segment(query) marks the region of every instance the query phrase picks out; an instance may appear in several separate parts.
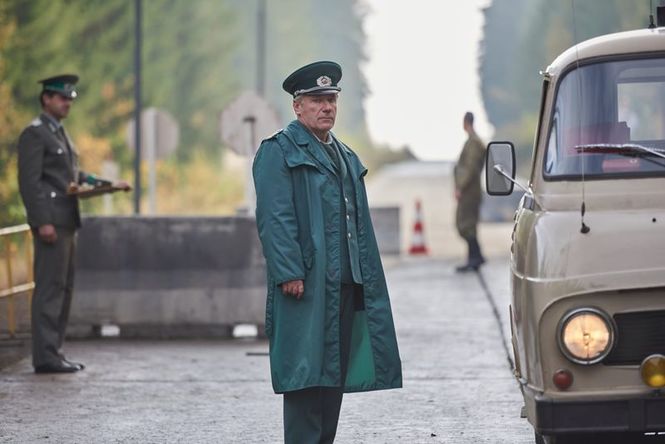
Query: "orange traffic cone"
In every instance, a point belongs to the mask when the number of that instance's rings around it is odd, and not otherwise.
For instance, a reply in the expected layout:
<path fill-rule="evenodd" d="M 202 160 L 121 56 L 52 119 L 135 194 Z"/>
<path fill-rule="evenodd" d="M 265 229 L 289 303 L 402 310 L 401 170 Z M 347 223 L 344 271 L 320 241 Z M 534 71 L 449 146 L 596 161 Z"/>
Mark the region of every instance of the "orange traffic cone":
<path fill-rule="evenodd" d="M 425 244 L 422 217 L 421 203 L 420 200 L 416 200 L 416 216 L 414 226 L 411 246 L 409 250 L 409 254 L 414 255 L 424 255 L 428 254 L 428 250 Z"/>

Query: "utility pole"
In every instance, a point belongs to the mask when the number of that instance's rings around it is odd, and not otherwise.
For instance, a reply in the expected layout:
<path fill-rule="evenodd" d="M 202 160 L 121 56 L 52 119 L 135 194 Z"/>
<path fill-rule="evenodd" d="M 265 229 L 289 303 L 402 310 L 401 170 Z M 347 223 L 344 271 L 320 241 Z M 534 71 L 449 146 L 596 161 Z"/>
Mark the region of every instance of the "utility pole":
<path fill-rule="evenodd" d="M 265 76 L 266 54 L 266 0 L 258 0 L 257 25 L 257 84 L 256 86 L 257 92 L 261 97 L 265 97 Z"/>
<path fill-rule="evenodd" d="M 139 216 L 140 212 L 141 192 L 141 111 L 142 107 L 141 92 L 141 58 L 142 36 L 142 0 L 135 0 L 135 37 L 134 60 L 134 100 L 135 104 L 134 115 L 134 130 L 135 148 L 134 171 L 134 214 Z"/>

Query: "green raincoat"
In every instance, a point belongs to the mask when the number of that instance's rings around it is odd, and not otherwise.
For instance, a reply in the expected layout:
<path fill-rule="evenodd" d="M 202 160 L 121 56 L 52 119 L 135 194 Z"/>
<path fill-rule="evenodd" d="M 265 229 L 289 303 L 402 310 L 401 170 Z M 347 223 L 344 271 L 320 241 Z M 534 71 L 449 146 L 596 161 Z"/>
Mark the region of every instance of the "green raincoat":
<path fill-rule="evenodd" d="M 363 178 L 367 171 L 354 152 L 340 142 L 342 154 L 348 161 L 349 169 L 355 188 L 358 240 L 365 310 L 354 312 L 352 342 L 346 381 L 341 382 L 339 317 L 340 287 L 340 207 L 341 192 L 334 168 L 315 137 L 299 121 L 293 121 L 288 127 L 262 142 L 254 161 L 253 172 L 257 198 L 256 218 L 258 230 L 267 264 L 267 295 L 265 329 L 270 342 L 270 358 L 272 382 L 275 394 L 316 386 L 339 387 L 344 385 L 344 392 L 353 392 L 397 388 L 402 386 L 401 366 L 386 283 L 371 220 Z M 279 285 L 285 282 L 304 279 L 304 295 L 300 300 L 283 294 Z"/>

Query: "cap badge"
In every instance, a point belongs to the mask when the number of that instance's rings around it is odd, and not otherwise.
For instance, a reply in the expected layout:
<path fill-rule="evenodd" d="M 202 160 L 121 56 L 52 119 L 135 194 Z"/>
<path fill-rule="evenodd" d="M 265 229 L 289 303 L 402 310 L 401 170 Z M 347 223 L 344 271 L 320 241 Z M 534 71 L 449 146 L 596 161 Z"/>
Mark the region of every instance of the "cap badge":
<path fill-rule="evenodd" d="M 317 85 L 321 87 L 326 87 L 331 85 L 332 83 L 330 77 L 326 76 L 322 76 L 317 79 Z"/>

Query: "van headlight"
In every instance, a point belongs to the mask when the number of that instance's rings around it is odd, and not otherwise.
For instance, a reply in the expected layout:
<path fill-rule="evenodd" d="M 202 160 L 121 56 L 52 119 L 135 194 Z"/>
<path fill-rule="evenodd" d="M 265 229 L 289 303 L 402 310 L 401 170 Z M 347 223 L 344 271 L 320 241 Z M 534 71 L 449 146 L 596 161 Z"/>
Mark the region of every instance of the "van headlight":
<path fill-rule="evenodd" d="M 612 320 L 605 312 L 595 308 L 578 308 L 567 313 L 561 320 L 558 327 L 558 340 L 561 351 L 572 362 L 584 365 L 589 365 L 597 363 L 604 359 L 609 353 L 614 343 L 615 334 Z"/>

